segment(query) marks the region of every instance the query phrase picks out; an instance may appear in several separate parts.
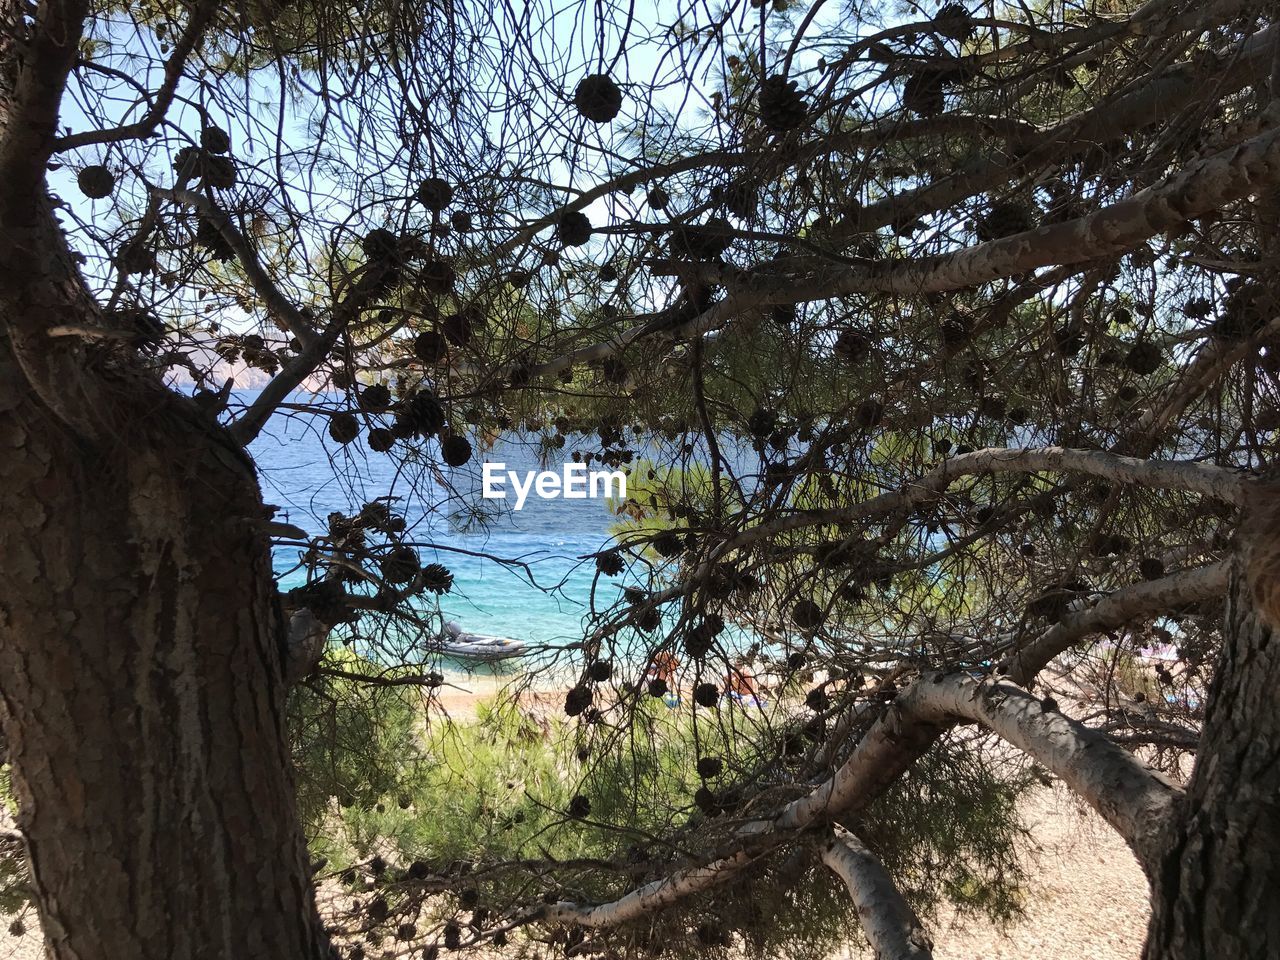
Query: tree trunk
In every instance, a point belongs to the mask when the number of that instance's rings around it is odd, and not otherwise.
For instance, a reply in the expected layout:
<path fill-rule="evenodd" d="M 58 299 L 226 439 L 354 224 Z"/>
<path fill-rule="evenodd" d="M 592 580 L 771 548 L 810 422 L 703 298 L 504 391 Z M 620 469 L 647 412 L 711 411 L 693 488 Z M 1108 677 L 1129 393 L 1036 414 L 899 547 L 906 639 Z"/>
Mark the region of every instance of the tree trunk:
<path fill-rule="evenodd" d="M 1163 868 L 1152 876 L 1153 910 L 1145 955 L 1148 960 L 1206 960 L 1229 957 L 1233 960 L 1271 960 L 1280 955 L 1280 639 L 1275 634 L 1273 591 L 1280 585 L 1271 555 L 1280 545 L 1277 525 L 1265 522 L 1270 511 L 1258 511 L 1241 526 L 1254 536 L 1243 552 L 1248 576 L 1232 577 L 1222 652 L 1209 697 L 1209 708 L 1195 768 Z"/>
<path fill-rule="evenodd" d="M 297 823 L 283 719 L 282 624 L 270 574 L 269 545 L 261 529 L 261 500 L 251 465 L 192 404 L 134 373 L 86 372 L 86 381 L 117 392 L 117 435 L 86 437 L 52 414 L 30 383 L 11 338 L 0 332 L 0 551 L 7 575 L 0 582 L 0 678 L 3 718 L 36 899 L 51 956 L 60 960 L 263 957 L 305 960 L 330 956 L 314 906 L 305 849 Z M 8 285 L 0 310 L 23 309 Z"/>
<path fill-rule="evenodd" d="M 66 244 L 44 181 L 65 78 L 74 65 L 88 4 L 83 0 L 38 5 L 0 0 L 0 558 L 0 710 L 35 896 L 50 956 L 59 960 L 180 960 L 235 957 L 316 960 L 329 957 L 295 809 L 284 721 L 283 625 L 273 585 L 262 504 L 252 464 L 223 429 L 141 367 L 126 343 L 96 337 L 104 322 Z M 54 337 L 56 327 L 82 334 Z"/>

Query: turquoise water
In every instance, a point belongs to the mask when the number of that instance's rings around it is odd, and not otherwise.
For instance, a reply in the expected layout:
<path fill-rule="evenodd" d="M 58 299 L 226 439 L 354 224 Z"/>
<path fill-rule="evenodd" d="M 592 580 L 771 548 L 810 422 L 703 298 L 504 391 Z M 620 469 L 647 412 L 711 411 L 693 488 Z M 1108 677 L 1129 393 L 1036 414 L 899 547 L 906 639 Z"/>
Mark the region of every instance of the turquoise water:
<path fill-rule="evenodd" d="M 483 501 L 478 494 L 482 461 L 505 461 L 509 470 L 558 469 L 571 452 L 575 437 L 547 465 L 538 464 L 536 438 L 515 432 L 459 469 L 438 465 L 439 475 L 427 464 L 400 464 L 397 458 L 369 451 L 361 439 L 343 447 L 315 429 L 324 419 L 281 411 L 250 448 L 259 470 L 265 500 L 280 507 L 277 516 L 314 534 L 326 532 L 328 514 L 336 510 L 350 515 L 374 497 L 399 496 L 392 509 L 406 517 L 408 540 L 432 545 L 419 550 L 423 563 L 440 562 L 454 574 L 454 588 L 440 599 L 442 612 L 469 631 L 510 636 L 529 641 L 558 644 L 580 640 L 595 578 L 595 563 L 580 558 L 610 544 L 609 529 L 614 520 L 605 499 L 540 499 L 531 494 L 520 512 L 513 511 L 514 499 Z M 305 582 L 297 547 L 279 547 L 273 559 L 282 590 Z M 599 578 L 594 587 L 597 610 L 612 604 L 620 594 L 620 578 Z M 527 562 L 529 574 L 508 568 L 479 554 Z M 487 512 L 481 521 L 474 516 L 477 508 Z M 427 449 L 435 457 L 434 440 Z"/>

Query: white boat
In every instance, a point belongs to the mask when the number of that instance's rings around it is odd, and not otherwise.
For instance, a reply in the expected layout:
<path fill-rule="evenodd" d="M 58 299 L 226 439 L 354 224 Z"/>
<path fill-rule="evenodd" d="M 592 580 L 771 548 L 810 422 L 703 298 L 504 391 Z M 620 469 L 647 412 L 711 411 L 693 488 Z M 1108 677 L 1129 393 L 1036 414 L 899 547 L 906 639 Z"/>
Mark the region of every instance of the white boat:
<path fill-rule="evenodd" d="M 442 653 L 455 658 L 491 662 L 520 656 L 525 652 L 526 644 L 521 640 L 493 635 L 474 633 L 463 630 L 457 622 L 449 621 L 433 639 L 432 645 Z"/>

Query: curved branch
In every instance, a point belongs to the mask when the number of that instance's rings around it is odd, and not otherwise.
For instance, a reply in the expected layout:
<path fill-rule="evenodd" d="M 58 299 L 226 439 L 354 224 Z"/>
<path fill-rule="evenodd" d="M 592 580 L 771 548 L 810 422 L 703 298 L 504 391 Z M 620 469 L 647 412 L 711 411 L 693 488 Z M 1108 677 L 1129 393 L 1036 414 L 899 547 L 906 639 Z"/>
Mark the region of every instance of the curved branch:
<path fill-rule="evenodd" d="M 1112 481 L 1153 488 L 1183 490 L 1238 505 L 1243 504 L 1249 476 L 1238 471 L 1191 461 L 1154 461 L 1122 456 L 1106 452 L 1049 446 L 1037 448 L 986 448 L 949 458 L 915 482 L 848 507 L 799 512 L 772 522 L 751 527 L 725 542 L 722 552 L 801 528 L 869 519 L 916 508 L 937 498 L 951 482 L 962 477 L 993 473 L 1075 472 Z"/>
<path fill-rule="evenodd" d="M 1123 837 L 1149 875 L 1158 868 L 1165 851 L 1166 830 L 1183 795 L 1181 790 L 1095 729 L 1089 728 L 1057 711 L 1051 701 L 1043 701 L 1010 682 L 984 683 L 963 674 L 934 674 L 917 683 L 915 702 L 922 713 L 956 717 L 978 722 L 1043 765 L 1062 780 L 1104 818 Z"/>
<path fill-rule="evenodd" d="M 585 907 L 568 901 L 550 905 L 538 912 L 538 918 L 547 922 L 570 922 L 589 929 L 613 926 L 646 915 L 658 912 L 674 905 L 686 897 L 724 882 L 731 878 L 753 859 L 745 850 L 731 856 L 700 866 L 679 871 L 644 885 L 609 903 Z"/>
<path fill-rule="evenodd" d="M 1273 25 L 1242 41 L 1238 46 L 1218 55 L 1228 65 L 1209 80 L 1185 62 L 1174 64 L 1146 84 L 1111 101 L 1101 103 L 1041 133 L 1035 155 L 1016 162 L 980 157 L 956 174 L 866 206 L 840 227 L 841 235 L 850 237 L 886 226 L 898 219 L 917 219 L 996 186 L 1036 160 L 1040 166 L 1099 149 L 1103 143 L 1147 127 L 1177 113 L 1204 96 L 1209 81 L 1219 98 L 1265 78 L 1269 65 L 1269 52 L 1280 30 Z"/>
<path fill-rule="evenodd" d="M 1048 146 L 1077 153 L 1170 116 L 1204 94 L 1205 84 L 1188 63 L 1177 63 L 1139 89 L 1092 108 L 1045 130 L 1017 120 L 951 114 L 909 121 L 895 120 L 805 144 L 795 152 L 797 164 L 816 154 L 939 133 L 981 132 L 1018 142 L 1035 143 L 1041 155 Z M 840 228 L 849 236 L 872 231 L 900 219 L 914 219 L 985 190 L 1012 172 L 1012 164 L 983 159 L 968 171 L 867 206 Z M 495 256 L 504 256 L 557 222 L 566 211 L 581 210 L 613 193 L 629 191 L 644 182 L 706 167 L 749 166 L 767 157 L 759 152 L 712 151 L 633 171 L 597 185 L 545 216 L 532 221 L 494 250 Z M 1219 95 L 1229 94 L 1269 75 L 1271 45 L 1278 30 L 1271 26 L 1219 55 L 1231 64 L 1213 79 Z M 1075 31 L 1094 40 L 1122 34 L 1148 35 L 1140 23 L 1155 21 L 1167 3 L 1150 3 L 1128 21 L 1112 22 Z M 992 53 L 960 60 L 967 64 L 1004 59 L 1046 46 L 1046 38 L 1039 37 Z M 1213 22 L 1209 13 L 1227 17 L 1241 4 L 1231 0 L 1214 11 L 1198 11 L 1176 21 L 1197 24 Z M 1065 31 L 1057 40 L 1073 42 L 1074 31 Z"/>
<path fill-rule="evenodd" d="M 837 825 L 834 829 L 834 835 L 822 851 L 823 862 L 845 882 L 857 910 L 862 928 L 875 953 L 876 960 L 932 960 L 932 944 L 921 922 L 899 892 L 882 864 L 854 834 Z"/>
<path fill-rule="evenodd" d="M 953 725 L 958 709 L 940 709 L 928 683 L 919 680 L 904 689 L 876 720 L 838 769 L 805 795 L 785 805 L 774 818 L 745 822 L 735 834 L 740 842 L 774 839 L 836 817 L 851 815 L 866 807 L 927 751 Z M 1122 590 L 1050 629 L 1015 662 L 1015 679 L 1026 684 L 1041 667 L 1080 638 L 1169 607 L 1210 596 L 1225 590 L 1225 562 Z M 705 864 L 680 870 L 603 905 L 585 905 L 561 901 L 539 915 L 544 919 L 600 927 L 619 923 L 661 910 L 690 895 L 729 881 L 752 861 L 747 851 L 743 850 Z M 964 674 L 956 682 L 978 685 Z M 1158 799 L 1160 786 L 1151 787 L 1153 799 Z M 1139 838 L 1145 849 L 1149 841 Z M 1003 688 L 1019 689 L 1006 683 Z"/>
<path fill-rule="evenodd" d="M 209 199 L 197 192 L 186 189 L 168 189 L 152 188 L 153 195 L 171 200 L 194 208 L 215 227 L 235 253 L 252 286 L 267 308 L 281 319 L 290 333 L 297 338 L 304 349 L 314 346 L 319 335 L 298 307 L 282 292 L 263 267 L 250 243 L 231 221 L 229 216 Z"/>
<path fill-rule="evenodd" d="M 688 338 L 720 328 L 734 319 L 772 306 L 817 301 L 858 294 L 879 293 L 917 296 L 966 289 L 1049 266 L 1078 264 L 1127 252 L 1139 244 L 1248 195 L 1268 190 L 1280 183 L 1280 128 L 1274 128 L 1196 162 L 1133 196 L 1076 219 L 1034 229 L 952 252 L 918 259 L 885 261 L 835 267 L 797 280 L 730 268 L 723 269 L 721 278 L 730 294 L 684 324 L 655 323 L 652 317 L 613 336 L 528 369 L 529 377 L 552 376 L 577 363 L 595 362 L 622 351 L 634 341 L 658 333 L 673 338 Z M 1278 111 L 1273 104 L 1265 114 L 1274 123 Z"/>
<path fill-rule="evenodd" d="M 1163 436 L 1166 426 L 1180 416 L 1189 404 L 1239 362 L 1257 349 L 1258 344 L 1266 342 L 1280 333 L 1280 316 L 1276 316 L 1252 336 L 1238 342 L 1211 340 L 1202 347 L 1191 362 L 1177 373 L 1177 378 L 1169 387 L 1132 426 L 1118 448 L 1141 455 L 1155 448 L 1157 437 Z"/>
<path fill-rule="evenodd" d="M 1067 616 L 1013 656 L 1008 664 L 1008 675 L 1014 683 L 1026 685 L 1053 659 L 1087 636 L 1098 634 L 1136 620 L 1151 617 L 1180 605 L 1224 596 L 1229 582 L 1231 560 L 1223 560 L 1213 564 L 1181 572 L 1153 581 L 1136 584 L 1116 591 L 1087 608 Z"/>
<path fill-rule="evenodd" d="M 1054 447 L 1035 448 L 986 448 L 947 459 L 922 477 L 895 491 L 887 492 L 848 507 L 797 512 L 774 521 L 745 528 L 722 543 L 714 553 L 681 582 L 652 595 L 651 602 L 659 605 L 683 598 L 726 554 L 765 539 L 804 528 L 871 520 L 914 509 L 937 499 L 952 481 L 962 476 L 1009 472 L 1069 471 L 1159 489 L 1179 489 L 1242 505 L 1252 478 L 1247 473 L 1192 461 L 1161 461 L 1142 460 L 1106 452 Z M 1036 658 L 1053 649 L 1044 661 L 1028 660 L 1026 666 L 1035 668 L 1015 675 L 1016 681 L 1026 683 L 1042 666 L 1084 634 L 1067 633 L 1036 641 Z M 1168 595 L 1186 595 L 1185 601 L 1208 598 L 1199 591 L 1211 588 L 1219 580 L 1211 578 L 1196 584 L 1188 578 L 1169 583 Z M 1112 604 L 1103 608 L 1103 616 L 1123 615 L 1123 608 Z M 1132 588 L 1141 597 L 1165 580 Z M 1095 630 L 1082 623 L 1080 627 L 1086 634 Z M 1064 644 L 1054 651 L 1055 643 Z"/>
<path fill-rule="evenodd" d="M 918 295 L 966 288 L 1051 265 L 1078 263 L 1125 253 L 1142 242 L 1249 195 L 1265 191 L 1280 183 L 1280 129 L 1272 129 L 1194 163 L 1131 197 L 1074 220 L 1041 227 L 951 253 L 910 261 L 893 261 L 840 269 L 831 277 L 816 277 L 793 288 L 771 287 L 754 297 L 757 304 L 807 301 L 852 294 L 874 292 Z"/>
<path fill-rule="evenodd" d="M 193 10 L 186 28 L 174 47 L 172 54 L 164 65 L 164 78 L 155 95 L 153 103 L 141 120 L 121 126 L 70 134 L 58 139 L 54 145 L 54 151 L 59 152 L 98 143 L 112 143 L 130 139 L 140 139 L 151 135 L 164 118 L 173 100 L 188 58 L 199 45 L 214 14 L 220 6 L 219 0 L 202 0 Z"/>
<path fill-rule="evenodd" d="M 836 772 L 804 796 L 784 806 L 776 817 L 749 821 L 737 829 L 735 836 L 738 843 L 776 845 L 782 838 L 822 820 L 849 814 L 864 808 L 926 752 L 951 723 L 944 718 L 937 722 L 923 721 L 910 706 L 910 687 L 883 714 Z M 638 888 L 615 901 L 597 905 L 583 905 L 567 902 L 556 903 L 538 914 L 542 920 L 576 923 L 588 927 L 609 926 L 662 910 L 686 897 L 733 880 L 754 859 L 747 848 L 696 867 L 682 869 Z"/>

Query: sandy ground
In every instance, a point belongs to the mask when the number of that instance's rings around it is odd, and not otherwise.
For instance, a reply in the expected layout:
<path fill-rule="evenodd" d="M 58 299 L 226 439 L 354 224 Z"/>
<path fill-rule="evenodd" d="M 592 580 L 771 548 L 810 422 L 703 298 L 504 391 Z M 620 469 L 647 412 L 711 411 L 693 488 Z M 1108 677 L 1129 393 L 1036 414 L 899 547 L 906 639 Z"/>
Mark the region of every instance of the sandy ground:
<path fill-rule="evenodd" d="M 1039 851 L 1028 859 L 1033 885 L 1023 921 L 1003 934 L 988 924 L 961 925 L 954 917 L 943 916 L 933 930 L 936 960 L 973 960 L 977 958 L 1017 958 L 1021 960 L 1137 960 L 1141 954 L 1149 911 L 1147 882 L 1133 855 L 1119 838 L 1096 814 L 1081 805 L 1065 791 L 1044 789 L 1029 796 L 1021 808 Z"/>
<path fill-rule="evenodd" d="M 1026 864 L 1032 881 L 1024 919 L 1003 932 L 986 923 L 965 920 L 945 911 L 932 926 L 935 960 L 1002 960 L 1137 960 L 1140 956 L 1148 914 L 1147 883 L 1131 853 L 1115 833 L 1064 789 L 1041 788 L 1028 795 L 1021 809 L 1036 849 L 1028 853 Z M 437 691 L 437 705 L 455 720 L 472 714 L 477 699 L 493 695 L 499 685 L 492 677 L 472 676 Z M 38 960 L 42 956 L 40 936 L 34 914 L 23 917 L 28 932 L 14 937 L 0 924 L 0 960 Z M 872 955 L 859 935 L 840 955 L 840 960 L 866 959 Z M 563 697 L 563 693 L 537 691 L 525 695 L 524 702 L 543 698 L 549 706 Z"/>
<path fill-rule="evenodd" d="M 1145 879 L 1125 845 L 1091 812 L 1082 814 L 1072 798 L 1059 791 L 1042 790 L 1029 798 L 1023 809 L 1039 851 L 1030 862 L 1036 882 L 1024 921 L 1004 933 L 983 922 L 964 925 L 945 914 L 933 928 L 935 960 L 1104 960 L 1137 960 L 1140 956 L 1148 910 Z M 0 928 L 0 958 L 7 960 L 37 960 L 41 957 L 39 933 L 31 932 L 15 938 Z M 851 943 L 843 958 L 862 960 L 872 955 L 862 942 Z M 34 917 L 26 921 L 34 928 Z"/>

